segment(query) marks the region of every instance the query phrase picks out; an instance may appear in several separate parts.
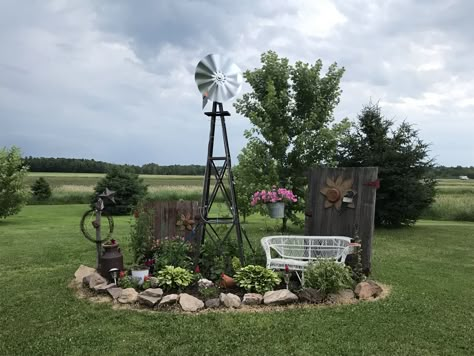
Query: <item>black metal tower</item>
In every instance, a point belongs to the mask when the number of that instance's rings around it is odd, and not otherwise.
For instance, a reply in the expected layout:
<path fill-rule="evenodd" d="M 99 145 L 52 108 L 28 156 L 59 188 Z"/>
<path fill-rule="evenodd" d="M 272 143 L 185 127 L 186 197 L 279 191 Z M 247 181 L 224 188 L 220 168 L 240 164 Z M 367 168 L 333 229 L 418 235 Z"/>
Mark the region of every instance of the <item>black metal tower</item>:
<path fill-rule="evenodd" d="M 234 228 L 237 236 L 237 240 L 240 262 L 244 265 L 244 258 L 242 234 L 242 229 L 240 223 L 233 177 L 231 166 L 231 159 L 225 122 L 225 117 L 230 115 L 229 111 L 223 111 L 223 104 L 219 102 L 213 102 L 212 111 L 204 113 L 211 118 L 207 160 L 203 191 L 201 211 L 201 230 L 200 243 L 203 244 L 206 237 L 212 238 L 214 243 L 218 244 L 227 240 Z M 220 118 L 223 140 L 225 151 L 225 156 L 214 156 L 214 144 L 216 121 L 218 117 Z M 219 191 L 221 192 L 225 203 L 229 209 L 230 215 L 220 217 L 214 214 L 210 214 L 211 208 Z M 226 226 L 226 230 L 222 238 L 219 234 L 221 233 L 217 226 Z M 213 187 L 211 191 L 211 184 Z"/>

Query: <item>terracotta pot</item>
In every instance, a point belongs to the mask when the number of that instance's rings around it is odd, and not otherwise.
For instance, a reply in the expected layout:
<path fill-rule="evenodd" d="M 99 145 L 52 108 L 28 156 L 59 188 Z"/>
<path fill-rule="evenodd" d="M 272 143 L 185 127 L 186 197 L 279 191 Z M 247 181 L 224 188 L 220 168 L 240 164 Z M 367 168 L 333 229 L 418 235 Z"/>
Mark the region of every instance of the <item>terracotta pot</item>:
<path fill-rule="evenodd" d="M 231 288 L 236 286 L 236 284 L 235 280 L 231 277 L 223 273 L 221 275 L 221 286 L 224 288 Z"/>

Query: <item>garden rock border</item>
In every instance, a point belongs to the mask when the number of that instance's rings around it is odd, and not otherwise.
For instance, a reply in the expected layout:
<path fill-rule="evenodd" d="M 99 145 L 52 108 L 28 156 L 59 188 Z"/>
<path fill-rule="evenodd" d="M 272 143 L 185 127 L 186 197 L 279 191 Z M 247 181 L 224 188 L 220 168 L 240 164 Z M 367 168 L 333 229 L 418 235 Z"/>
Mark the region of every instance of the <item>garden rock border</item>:
<path fill-rule="evenodd" d="M 388 296 L 391 290 L 389 286 L 370 280 L 359 283 L 354 290 L 348 289 L 343 290 L 338 293 L 329 295 L 322 304 L 318 291 L 310 288 L 303 289 L 295 294 L 288 290 L 284 289 L 268 292 L 263 295 L 255 293 L 246 293 L 243 298 L 231 293 L 221 293 L 219 297 L 203 301 L 187 293 L 165 295 L 161 288 L 150 288 L 140 293 L 131 288 L 123 289 L 107 282 L 95 284 L 101 280 L 94 269 L 81 265 L 75 274 L 75 278 L 71 282 L 69 287 L 75 290 L 79 298 L 98 303 L 113 303 L 113 309 L 135 309 L 139 311 L 144 311 L 148 310 L 170 312 L 200 313 L 211 312 L 257 312 L 322 307 L 350 304 L 354 304 L 363 301 L 374 301 L 382 299 Z M 78 281 L 82 279 L 82 284 Z"/>

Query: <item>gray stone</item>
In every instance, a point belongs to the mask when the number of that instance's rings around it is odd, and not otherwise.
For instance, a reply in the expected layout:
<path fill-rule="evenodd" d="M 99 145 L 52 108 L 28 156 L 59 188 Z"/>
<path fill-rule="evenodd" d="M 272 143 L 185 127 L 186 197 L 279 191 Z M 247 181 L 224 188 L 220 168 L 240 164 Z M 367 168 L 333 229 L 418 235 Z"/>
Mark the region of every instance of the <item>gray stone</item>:
<path fill-rule="evenodd" d="M 241 306 L 241 302 L 240 297 L 234 294 L 230 293 L 224 294 L 226 293 L 221 293 L 220 296 L 220 301 L 228 308 L 240 308 Z"/>
<path fill-rule="evenodd" d="M 199 299 L 186 293 L 181 293 L 179 297 L 179 304 L 180 304 L 183 311 L 194 312 L 204 308 L 204 303 Z"/>
<path fill-rule="evenodd" d="M 118 287 L 113 287 L 108 289 L 107 290 L 107 291 L 111 297 L 115 300 L 119 298 L 121 296 L 123 289 Z"/>
<path fill-rule="evenodd" d="M 171 294 L 163 297 L 159 303 L 159 306 L 161 306 L 173 304 L 177 303 L 179 300 L 179 295 L 177 294 Z"/>
<path fill-rule="evenodd" d="M 75 278 L 75 282 L 79 284 L 83 283 L 84 276 L 85 277 L 97 272 L 96 271 L 95 269 L 84 265 L 80 265 L 80 266 L 76 271 L 74 274 Z"/>
<path fill-rule="evenodd" d="M 351 304 L 355 302 L 355 296 L 354 292 L 350 289 L 343 289 L 337 293 L 333 293 L 328 295 L 326 300 L 330 303 L 339 304 Z"/>
<path fill-rule="evenodd" d="M 160 288 L 149 288 L 147 289 L 141 293 L 139 294 L 146 296 L 148 296 L 161 299 L 163 295 L 163 290 Z"/>
<path fill-rule="evenodd" d="M 263 297 L 261 294 L 255 293 L 246 293 L 243 298 L 243 299 L 242 303 L 246 305 L 258 305 L 262 303 L 263 301 Z"/>
<path fill-rule="evenodd" d="M 214 286 L 214 283 L 207 279 L 203 278 L 198 280 L 198 287 L 201 288 L 210 288 Z"/>
<path fill-rule="evenodd" d="M 108 289 L 115 287 L 117 286 L 113 283 L 101 283 L 103 284 L 96 285 L 92 288 L 97 292 L 102 293 L 106 293 Z"/>
<path fill-rule="evenodd" d="M 313 288 L 305 288 L 297 292 L 297 294 L 300 300 L 309 303 L 322 303 L 323 299 L 322 293 L 318 290 Z"/>
<path fill-rule="evenodd" d="M 264 296 L 264 304 L 269 305 L 286 304 L 298 301 L 298 297 L 293 293 L 286 289 L 280 289 L 282 290 L 270 291 L 265 293 Z"/>
<path fill-rule="evenodd" d="M 154 307 L 161 299 L 161 297 L 155 297 L 147 295 L 144 295 L 144 292 L 138 295 L 138 302 L 149 307 Z"/>
<path fill-rule="evenodd" d="M 94 288 L 96 285 L 103 284 L 107 282 L 107 280 L 97 273 L 93 273 L 83 278 L 83 283 L 90 288 Z"/>
<path fill-rule="evenodd" d="M 210 299 L 205 302 L 205 306 L 208 308 L 218 308 L 220 306 L 220 302 L 221 303 L 219 298 L 212 298 L 214 299 Z"/>
<path fill-rule="evenodd" d="M 132 288 L 128 288 L 123 290 L 119 298 L 117 299 L 119 303 L 126 304 L 132 304 L 138 301 L 138 293 Z"/>
<path fill-rule="evenodd" d="M 358 298 L 364 300 L 370 299 L 374 297 L 376 297 L 382 293 L 382 289 L 378 284 L 373 281 L 366 281 L 364 282 L 360 282 L 356 287 L 354 291 Z"/>

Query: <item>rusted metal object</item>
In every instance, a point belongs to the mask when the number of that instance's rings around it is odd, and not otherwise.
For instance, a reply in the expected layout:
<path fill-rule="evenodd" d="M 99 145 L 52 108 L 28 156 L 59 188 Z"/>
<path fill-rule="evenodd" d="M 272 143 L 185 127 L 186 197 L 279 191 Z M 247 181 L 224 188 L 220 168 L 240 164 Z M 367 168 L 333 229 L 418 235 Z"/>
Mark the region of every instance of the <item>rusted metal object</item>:
<path fill-rule="evenodd" d="M 102 245 L 103 253 L 100 258 L 100 268 L 99 273 L 104 277 L 108 279 L 112 279 L 111 278 L 109 271 L 114 268 L 116 268 L 122 271 L 124 270 L 123 261 L 123 256 L 120 250 L 118 243 L 106 244 Z"/>

